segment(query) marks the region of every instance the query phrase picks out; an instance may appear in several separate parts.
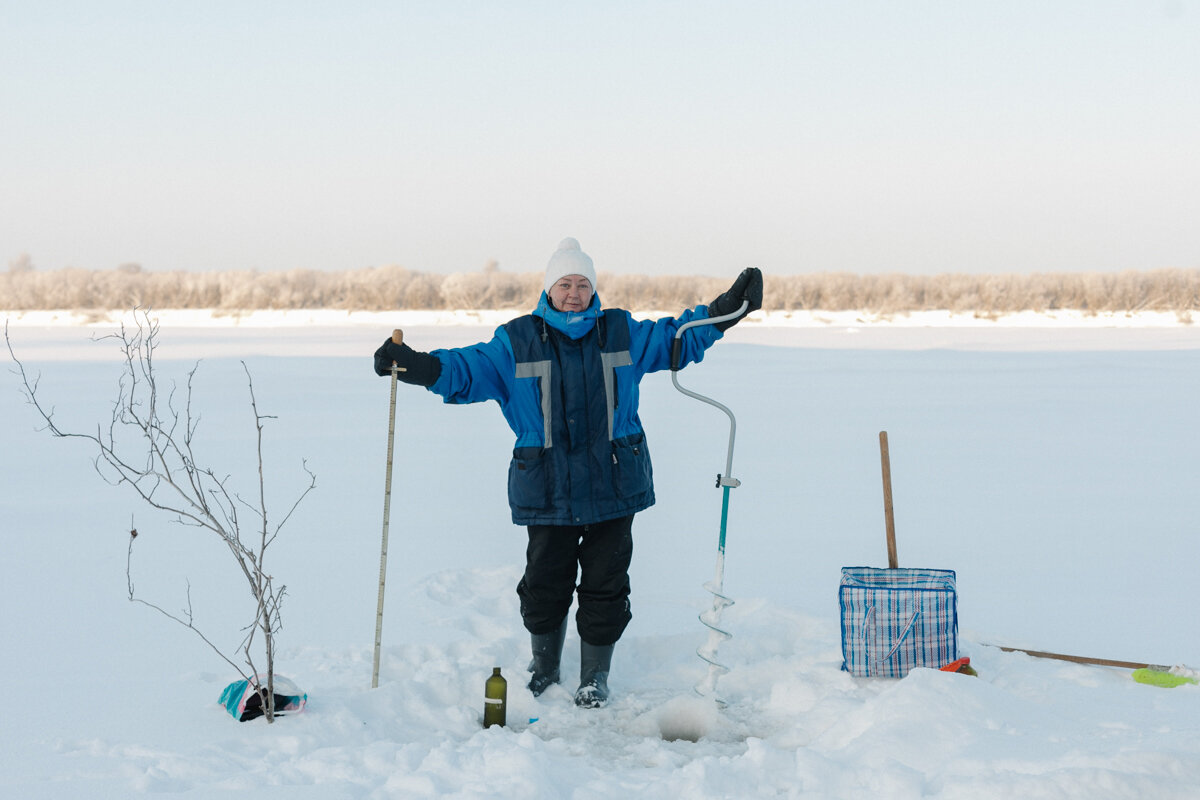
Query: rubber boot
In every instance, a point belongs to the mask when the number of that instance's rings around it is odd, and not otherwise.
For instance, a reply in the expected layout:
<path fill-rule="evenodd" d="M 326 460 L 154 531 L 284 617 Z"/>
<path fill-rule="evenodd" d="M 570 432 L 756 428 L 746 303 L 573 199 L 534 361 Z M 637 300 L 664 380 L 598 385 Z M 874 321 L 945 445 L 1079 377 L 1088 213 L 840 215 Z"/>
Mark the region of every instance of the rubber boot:
<path fill-rule="evenodd" d="M 597 646 L 581 640 L 581 684 L 575 695 L 574 701 L 577 706 L 583 708 L 599 708 L 607 704 L 609 699 L 609 690 L 607 685 L 614 645 Z"/>
<path fill-rule="evenodd" d="M 560 682 L 560 662 L 567 629 L 568 619 L 564 618 L 562 623 L 558 629 L 548 634 L 531 634 L 532 659 L 528 669 L 533 674 L 527 687 L 535 697 L 539 696 L 551 685 Z"/>

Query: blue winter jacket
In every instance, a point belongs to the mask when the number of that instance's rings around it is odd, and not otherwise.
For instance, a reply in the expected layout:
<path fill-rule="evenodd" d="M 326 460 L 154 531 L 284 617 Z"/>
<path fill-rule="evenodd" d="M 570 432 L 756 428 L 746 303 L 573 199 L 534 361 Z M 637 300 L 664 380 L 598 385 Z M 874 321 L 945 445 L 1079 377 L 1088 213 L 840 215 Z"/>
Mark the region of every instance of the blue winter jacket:
<path fill-rule="evenodd" d="M 601 310 L 598 296 L 585 312 L 561 312 L 551 307 L 544 292 L 537 309 L 498 328 L 490 341 L 466 347 L 432 351 L 442 364 L 439 378 L 429 389 L 451 404 L 496 400 L 516 437 L 508 481 L 508 496 L 515 525 L 584 525 L 633 514 L 654 504 L 651 462 L 638 412 L 639 382 L 644 374 L 669 368 L 673 338 L 679 326 L 693 319 L 707 318 L 707 307 L 702 305 L 677 317 L 638 322 L 622 309 Z M 691 327 L 682 337 L 681 366 L 702 360 L 704 351 L 724 335 L 713 325 Z"/>

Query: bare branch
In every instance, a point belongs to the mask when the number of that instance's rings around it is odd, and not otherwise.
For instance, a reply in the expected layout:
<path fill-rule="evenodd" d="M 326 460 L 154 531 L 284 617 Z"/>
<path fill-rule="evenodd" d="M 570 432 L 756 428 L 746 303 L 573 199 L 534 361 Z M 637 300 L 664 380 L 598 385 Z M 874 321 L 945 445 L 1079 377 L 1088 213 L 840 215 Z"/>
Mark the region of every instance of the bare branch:
<path fill-rule="evenodd" d="M 249 679 L 238 665 L 234 662 L 218 647 L 205 636 L 193 623 L 193 616 L 191 610 L 190 581 L 187 586 L 187 596 L 188 606 L 186 619 L 174 615 L 157 605 L 136 596 L 131 571 L 133 544 L 136 537 L 136 529 L 134 529 L 129 541 L 126 572 L 128 589 L 128 599 L 132 602 L 143 605 L 154 610 L 191 631 L 199 638 L 215 653 L 238 672 L 245 679 Z"/>
<path fill-rule="evenodd" d="M 243 364 L 254 422 L 258 485 L 257 503 L 251 505 L 230 487 L 230 476 L 219 477 L 213 468 L 199 465 L 194 448 L 201 418 L 193 409 L 193 388 L 199 362 L 189 371 L 183 391 L 174 382 L 164 396 L 160 389 L 155 357 L 159 328 L 147 310 L 134 308 L 134 328 L 122 324 L 116 333 L 92 339 L 116 341 L 123 363 L 107 426 L 97 425 L 95 433 L 75 433 L 58 427 L 52 409 L 41 405 L 37 377 L 31 377 L 14 352 L 6 321 L 5 338 L 9 353 L 16 365 L 24 395 L 53 437 L 84 439 L 97 449 L 92 465 L 99 476 L 112 486 L 126 485 L 145 505 L 165 513 L 182 526 L 210 531 L 222 539 L 247 583 L 255 606 L 253 621 L 247 627 L 239 649 L 252 677 L 247 677 L 237 665 L 195 626 L 189 581 L 186 588 L 187 607 L 176 615 L 136 595 L 132 575 L 132 546 L 137 533 L 132 524 L 126 570 L 129 600 L 146 606 L 190 630 L 248 680 L 259 684 L 255 649 L 261 647 L 265 661 L 268 690 L 263 702 L 268 722 L 274 719 L 273 693 L 275 636 L 282 628 L 281 609 L 287 586 L 275 588 L 274 579 L 265 569 L 267 551 L 304 498 L 316 487 L 316 477 L 303 461 L 309 482 L 278 524 L 271 530 L 266 502 L 263 421 L 276 418 L 259 412 L 251 371 Z M 249 509 L 259 531 L 252 543 L 243 538 L 239 506 Z"/>
<path fill-rule="evenodd" d="M 309 493 L 316 488 L 316 475 L 309 469 L 306 460 L 302 462 L 302 467 L 310 478 L 310 483 L 301 493 L 276 527 L 275 531 L 267 542 L 273 541 L 278 534 L 281 528 L 284 526 L 301 503 Z"/>

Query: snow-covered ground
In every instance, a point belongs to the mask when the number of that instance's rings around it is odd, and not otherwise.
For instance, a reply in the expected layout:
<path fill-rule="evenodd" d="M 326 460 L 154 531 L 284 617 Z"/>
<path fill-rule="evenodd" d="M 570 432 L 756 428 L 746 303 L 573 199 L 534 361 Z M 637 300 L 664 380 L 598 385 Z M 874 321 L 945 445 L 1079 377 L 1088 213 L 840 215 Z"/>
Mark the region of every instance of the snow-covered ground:
<path fill-rule="evenodd" d="M 370 353 L 396 324 L 419 349 L 484 339 L 501 315 L 260 314 L 238 319 L 163 311 L 158 369 L 178 380 L 202 357 L 195 383 L 203 452 L 248 487 L 252 426 L 240 358 L 249 366 L 267 427 L 268 480 L 279 510 L 303 486 L 302 458 L 318 475 L 318 487 L 280 537 L 272 570 L 289 587 L 277 669 L 308 690 L 309 709 L 273 724 L 234 722 L 215 702 L 232 671 L 182 628 L 126 599 L 125 558 L 131 524 L 139 529 L 133 572 L 139 594 L 174 610 L 191 600 L 199 625 L 231 649 L 253 612 L 219 542 L 155 516 L 96 476 L 83 443 L 50 439 L 6 372 L 2 380 L 0 619 L 0 797 L 125 797 L 141 793 L 295 798 L 432 797 L 1196 798 L 1200 789 L 1200 686 L 1160 689 L 1133 683 L 1128 671 L 1037 659 L 988 645 L 1008 645 L 1107 658 L 1200 666 L 1197 613 L 1200 331 L 1171 317 L 1047 318 L 776 316 L 739 325 L 680 381 L 725 403 L 739 416 L 724 588 L 737 602 L 723 617 L 735 637 L 721 646 L 723 711 L 691 692 L 706 670 L 694 653 L 707 634 L 695 617 L 712 601 L 701 585 L 713 575 L 727 425 L 720 413 L 675 391 L 666 373 L 645 378 L 642 413 L 654 457 L 658 504 L 635 520 L 633 623 L 615 651 L 612 706 L 593 712 L 573 708 L 570 683 L 533 700 L 523 688 L 528 644 L 513 591 L 523 563 L 524 531 L 509 524 L 504 488 L 511 439 L 495 406 L 448 407 L 422 390 L 400 387 L 381 687 L 370 689 L 384 478 L 388 385 L 370 371 Z M 840 671 L 837 587 L 841 566 L 886 564 L 877 433 L 889 431 L 900 564 L 957 570 L 962 653 L 971 657 L 979 678 L 918 669 L 903 680 L 859 679 Z M 67 427 L 89 429 L 107 416 L 120 366 L 112 343 L 90 341 L 113 325 L 46 313 L 9 315 L 12 343 Z M 481 730 L 483 683 L 497 665 L 509 679 L 509 728 Z M 578 667 L 578 638 L 571 631 L 564 660 L 568 675 Z"/>

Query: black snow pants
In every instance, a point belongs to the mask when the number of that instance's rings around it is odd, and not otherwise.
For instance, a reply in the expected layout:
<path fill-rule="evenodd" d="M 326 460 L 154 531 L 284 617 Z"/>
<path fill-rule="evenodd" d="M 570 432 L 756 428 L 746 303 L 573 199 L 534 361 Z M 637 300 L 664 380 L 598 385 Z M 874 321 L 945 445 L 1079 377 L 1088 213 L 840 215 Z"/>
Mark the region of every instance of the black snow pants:
<path fill-rule="evenodd" d="M 630 586 L 628 571 L 632 555 L 631 516 L 588 525 L 576 526 L 528 526 L 529 540 L 525 573 L 517 588 L 524 625 L 531 634 L 540 635 L 557 631 L 570 610 L 573 594 L 577 588 L 579 602 L 576 623 L 580 638 L 591 644 L 601 646 L 613 644 L 619 639 L 632 617 L 629 600 Z M 580 582 L 576 588 L 577 567 Z"/>

